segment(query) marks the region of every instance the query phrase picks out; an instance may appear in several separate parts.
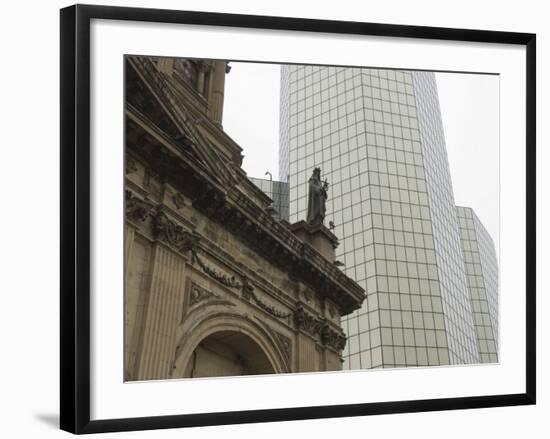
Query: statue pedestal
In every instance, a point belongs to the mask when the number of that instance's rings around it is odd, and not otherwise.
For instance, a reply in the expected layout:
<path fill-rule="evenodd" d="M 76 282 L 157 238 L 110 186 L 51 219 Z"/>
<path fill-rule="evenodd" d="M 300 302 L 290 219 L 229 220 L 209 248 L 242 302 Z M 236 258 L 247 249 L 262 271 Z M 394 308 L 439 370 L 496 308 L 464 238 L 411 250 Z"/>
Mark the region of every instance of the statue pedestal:
<path fill-rule="evenodd" d="M 324 257 L 331 262 L 335 262 L 335 250 L 339 243 L 337 238 L 328 228 L 323 225 L 315 225 L 313 226 L 302 220 L 296 223 L 290 224 L 290 228 L 299 239 L 309 244 L 315 249 Z"/>

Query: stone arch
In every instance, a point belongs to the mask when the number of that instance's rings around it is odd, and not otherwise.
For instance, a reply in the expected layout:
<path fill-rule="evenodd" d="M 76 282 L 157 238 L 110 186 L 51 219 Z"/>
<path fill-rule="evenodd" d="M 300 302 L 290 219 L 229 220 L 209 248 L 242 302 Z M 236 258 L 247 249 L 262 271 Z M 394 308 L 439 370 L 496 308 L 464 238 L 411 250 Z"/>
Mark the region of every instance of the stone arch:
<path fill-rule="evenodd" d="M 189 365 L 195 351 L 200 344 L 222 334 L 241 336 L 243 341 L 250 343 L 249 347 L 254 346 L 259 354 L 264 356 L 269 363 L 271 371 L 263 373 L 279 373 L 288 372 L 285 363 L 275 342 L 266 330 L 260 325 L 249 318 L 237 314 L 225 312 L 219 312 L 207 316 L 185 331 L 180 337 L 172 374 L 172 378 L 184 378 Z"/>

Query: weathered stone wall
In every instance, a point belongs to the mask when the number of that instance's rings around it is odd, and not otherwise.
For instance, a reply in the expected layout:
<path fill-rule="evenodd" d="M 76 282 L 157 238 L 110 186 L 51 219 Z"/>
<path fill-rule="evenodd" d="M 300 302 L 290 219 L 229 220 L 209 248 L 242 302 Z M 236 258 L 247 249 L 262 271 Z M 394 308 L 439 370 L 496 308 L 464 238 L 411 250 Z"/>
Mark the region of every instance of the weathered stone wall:
<path fill-rule="evenodd" d="M 225 356 L 212 351 L 218 340 L 205 347 L 200 343 L 220 333 L 241 334 L 241 342 L 235 342 L 237 350 L 243 348 L 245 354 L 267 359 L 273 372 L 296 372 L 334 370 L 340 369 L 340 355 L 335 343 L 326 333 L 336 334 L 340 332 L 340 317 L 337 306 L 256 253 L 221 225 L 193 207 L 191 200 L 166 183 L 161 182 L 136 158 L 128 156 L 127 185 L 128 192 L 126 231 L 126 276 L 125 303 L 126 337 L 125 345 L 126 375 L 127 380 L 141 380 L 175 378 L 190 376 L 191 362 L 199 373 L 223 374 L 229 372 L 258 373 L 270 369 L 258 360 L 254 366 L 244 366 L 228 352 Z M 184 248 L 170 239 L 168 222 L 199 238 L 196 245 Z M 155 233 L 159 216 L 165 229 Z M 205 364 L 216 357 L 220 363 L 216 366 Z M 225 349 L 218 344 L 220 352 Z"/>

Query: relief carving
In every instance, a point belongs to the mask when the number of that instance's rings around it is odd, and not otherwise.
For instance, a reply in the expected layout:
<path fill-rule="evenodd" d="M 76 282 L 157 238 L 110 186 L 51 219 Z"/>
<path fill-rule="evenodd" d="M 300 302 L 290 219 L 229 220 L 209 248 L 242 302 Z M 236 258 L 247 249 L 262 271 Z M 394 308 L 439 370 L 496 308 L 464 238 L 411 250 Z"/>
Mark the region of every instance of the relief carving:
<path fill-rule="evenodd" d="M 335 329 L 328 324 L 328 320 L 312 314 L 305 310 L 302 305 L 299 304 L 294 314 L 294 322 L 297 329 L 305 332 L 311 336 L 321 341 L 321 343 L 335 350 L 340 351 L 344 349 L 347 339 L 344 333 Z"/>
<path fill-rule="evenodd" d="M 127 157 L 125 167 L 125 173 L 128 175 L 132 174 L 138 170 L 135 160 L 130 157 Z"/>
<path fill-rule="evenodd" d="M 139 198 L 134 195 L 130 191 L 126 190 L 125 193 L 125 213 L 126 219 L 136 222 L 141 220 L 141 222 L 145 221 L 148 217 L 153 215 L 155 206 L 152 202 Z"/>
<path fill-rule="evenodd" d="M 236 306 L 236 304 L 209 290 L 193 282 L 190 282 L 189 295 L 189 303 L 188 307 L 191 308 L 197 305 L 221 305 Z M 185 309 L 181 319 L 182 324 L 185 319 L 187 313 Z"/>
<path fill-rule="evenodd" d="M 212 298 L 219 299 L 220 296 L 192 282 L 189 295 L 190 297 L 189 302 L 189 306 L 192 306 L 205 300 L 212 299 Z"/>
<path fill-rule="evenodd" d="M 236 280 L 234 276 L 229 276 L 218 271 L 206 265 L 201 259 L 193 248 L 192 253 L 192 261 L 194 262 L 196 261 L 203 271 L 211 277 L 226 286 L 232 288 L 241 288 L 241 284 Z"/>
<path fill-rule="evenodd" d="M 214 269 L 205 264 L 194 249 L 192 251 L 192 261 L 197 263 L 204 272 L 211 277 L 226 286 L 230 288 L 240 289 L 243 298 L 249 301 L 253 301 L 263 310 L 277 318 L 286 318 L 290 316 L 290 313 L 278 310 L 273 306 L 264 302 L 255 294 L 253 285 L 245 275 L 241 283 L 233 276 L 229 276 Z"/>
<path fill-rule="evenodd" d="M 326 323 L 321 329 L 321 339 L 322 343 L 338 351 L 340 351 L 344 349 L 347 339 L 344 333 L 337 331 L 332 328 Z"/>
<path fill-rule="evenodd" d="M 323 325 L 323 320 L 311 314 L 304 309 L 302 305 L 299 305 L 294 314 L 294 321 L 297 329 L 302 330 L 312 336 L 317 337 L 320 333 L 321 329 Z"/>
<path fill-rule="evenodd" d="M 180 210 L 181 208 L 185 206 L 185 201 L 183 196 L 182 196 L 180 192 L 176 193 L 172 196 L 172 200 L 177 209 Z"/>
<path fill-rule="evenodd" d="M 172 221 L 163 213 L 159 212 L 155 217 L 153 223 L 153 231 L 155 238 L 164 242 L 171 247 L 180 252 L 185 252 L 191 250 L 197 246 L 200 238 L 200 236 L 191 232 L 185 231 L 183 228 Z"/>
<path fill-rule="evenodd" d="M 243 283 L 241 287 L 241 289 L 242 295 L 244 299 L 249 300 L 254 296 L 254 288 L 246 276 L 243 279 Z"/>
<path fill-rule="evenodd" d="M 286 318 L 290 316 L 290 313 L 278 310 L 273 306 L 264 302 L 255 294 L 253 285 L 250 282 L 246 276 L 243 279 L 243 283 L 241 286 L 241 290 L 243 297 L 247 300 L 252 300 L 262 309 L 275 317 L 280 318 Z"/>

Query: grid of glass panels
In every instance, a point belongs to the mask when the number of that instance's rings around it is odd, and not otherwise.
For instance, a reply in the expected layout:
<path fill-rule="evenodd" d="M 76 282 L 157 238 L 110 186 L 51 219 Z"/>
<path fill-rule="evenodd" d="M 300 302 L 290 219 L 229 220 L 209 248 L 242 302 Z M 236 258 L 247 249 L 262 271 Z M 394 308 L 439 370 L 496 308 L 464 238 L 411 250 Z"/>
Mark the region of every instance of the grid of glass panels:
<path fill-rule="evenodd" d="M 481 264 L 485 286 L 487 293 L 487 298 L 489 306 L 489 312 L 493 329 L 494 339 L 497 349 L 498 355 L 498 344 L 499 334 L 498 313 L 499 283 L 498 281 L 499 273 L 497 256 L 493 239 L 492 238 L 473 211 L 472 211 L 476 233 L 478 240 L 478 246 L 480 253 Z"/>
<path fill-rule="evenodd" d="M 341 239 L 336 256 L 344 265 L 345 272 L 367 290 L 366 305 L 343 320 L 344 329 L 348 335 L 348 343 L 344 352 L 344 369 L 450 364 L 443 304 L 435 246 L 412 74 L 408 72 L 371 69 L 307 66 L 289 66 L 282 72 L 288 74 L 290 219 L 292 223 L 305 218 L 307 209 L 307 182 L 314 167 L 319 166 L 330 184 L 326 220 L 335 222 L 335 234 Z"/>
<path fill-rule="evenodd" d="M 279 141 L 279 180 L 288 183 L 289 161 L 289 123 L 290 119 L 289 114 L 289 81 L 288 66 L 282 64 L 281 68 L 280 91 L 280 106 Z"/>
<path fill-rule="evenodd" d="M 289 187 L 288 183 L 268 179 L 254 178 L 250 178 L 251 181 L 273 200 L 273 207 L 277 213 L 275 217 L 279 219 L 289 220 Z"/>
<path fill-rule="evenodd" d="M 412 72 L 422 147 L 433 230 L 435 251 L 446 325 L 450 359 L 452 364 L 477 363 L 479 359 L 469 291 L 463 261 L 457 216 L 439 104 L 435 74 L 431 72 L 420 72 Z"/>
<path fill-rule="evenodd" d="M 497 301 L 498 293 L 498 275 L 495 252 L 492 240 L 471 208 L 457 207 L 460 229 L 462 246 L 472 306 L 478 345 L 480 361 L 485 363 L 498 361 L 497 328 L 496 312 L 498 305 Z"/>

